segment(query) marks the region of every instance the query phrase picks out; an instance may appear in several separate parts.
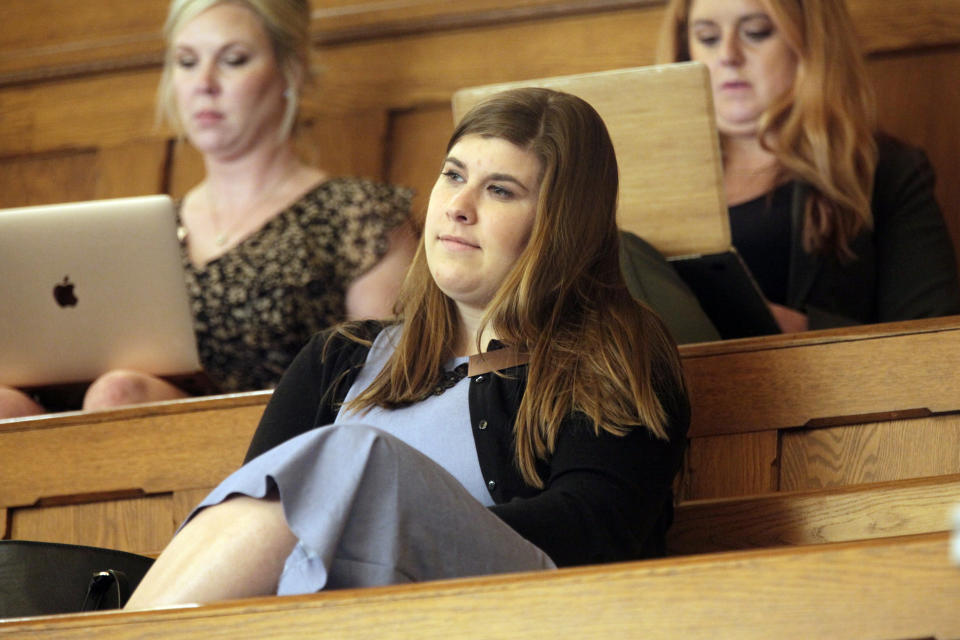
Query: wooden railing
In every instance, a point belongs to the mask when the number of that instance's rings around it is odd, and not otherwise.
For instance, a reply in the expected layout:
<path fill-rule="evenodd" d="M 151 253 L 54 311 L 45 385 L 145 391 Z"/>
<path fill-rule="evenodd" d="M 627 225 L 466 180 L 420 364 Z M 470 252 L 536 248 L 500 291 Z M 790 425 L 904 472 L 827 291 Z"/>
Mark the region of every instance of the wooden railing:
<path fill-rule="evenodd" d="M 795 491 L 927 476 L 960 473 L 960 370 L 951 363 L 960 361 L 960 318 L 953 317 L 685 346 L 680 347 L 694 407 L 681 497 L 687 499 L 756 495 L 776 491 Z"/>
<path fill-rule="evenodd" d="M 17 637 L 68 639 L 98 637 L 125 639 L 152 637 L 203 638 L 350 638 L 355 640 L 393 638 L 511 638 L 550 639 L 572 637 L 670 639 L 792 639 L 829 638 L 833 640 L 959 638 L 960 568 L 947 564 L 947 534 L 929 534 L 924 536 L 697 556 L 543 572 L 232 602 L 168 610 L 71 615 L 0 623 L 0 638 Z"/>

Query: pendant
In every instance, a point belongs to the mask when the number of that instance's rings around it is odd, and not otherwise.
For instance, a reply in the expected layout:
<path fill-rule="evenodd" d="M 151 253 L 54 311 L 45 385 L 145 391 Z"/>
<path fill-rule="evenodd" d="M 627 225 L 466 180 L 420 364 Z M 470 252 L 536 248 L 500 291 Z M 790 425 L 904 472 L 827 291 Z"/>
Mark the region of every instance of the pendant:
<path fill-rule="evenodd" d="M 218 246 L 222 246 L 226 244 L 228 237 L 225 233 L 218 233 L 215 238 L 215 242 Z"/>

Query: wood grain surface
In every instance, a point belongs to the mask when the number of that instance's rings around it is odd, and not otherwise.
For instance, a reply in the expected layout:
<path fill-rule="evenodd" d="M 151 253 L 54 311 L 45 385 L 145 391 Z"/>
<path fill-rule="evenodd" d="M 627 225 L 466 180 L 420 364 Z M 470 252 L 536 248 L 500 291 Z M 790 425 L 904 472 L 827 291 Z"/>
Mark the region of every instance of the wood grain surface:
<path fill-rule="evenodd" d="M 682 503 L 677 508 L 674 522 L 668 534 L 668 547 L 672 553 L 684 554 L 790 545 L 800 545 L 909 535 L 950 530 L 950 514 L 960 503 L 960 475 L 954 475 L 871 484 L 815 491 L 789 492 L 737 498 L 690 501 Z"/>
<path fill-rule="evenodd" d="M 864 329 L 864 333 L 831 331 L 827 340 L 813 332 L 796 337 L 736 344 L 717 343 L 703 349 L 683 349 L 683 361 L 694 407 L 690 435 L 694 436 L 797 427 L 820 421 L 858 423 L 864 415 L 908 411 L 914 414 L 960 411 L 960 326 L 955 318 L 898 324 L 886 335 L 882 324 Z M 904 327 L 912 327 L 914 332 L 903 332 Z"/>
<path fill-rule="evenodd" d="M 960 570 L 947 563 L 949 538 L 945 533 L 922 536 L 761 551 L 737 552 L 545 572 L 279 598 L 244 600 L 196 608 L 123 613 L 71 615 L 0 623 L 0 637 L 88 638 L 96 634 L 120 639 L 161 637 L 200 638 L 292 638 L 296 637 L 367 638 L 519 638 L 596 637 L 785 639 L 960 638 L 960 617 L 955 614 L 960 597 Z"/>

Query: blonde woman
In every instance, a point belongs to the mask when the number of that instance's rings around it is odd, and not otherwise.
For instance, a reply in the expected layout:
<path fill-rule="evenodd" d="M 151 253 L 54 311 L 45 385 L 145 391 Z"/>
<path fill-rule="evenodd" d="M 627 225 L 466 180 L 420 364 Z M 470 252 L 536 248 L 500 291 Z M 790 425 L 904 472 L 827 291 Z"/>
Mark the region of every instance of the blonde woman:
<path fill-rule="evenodd" d="M 275 392 L 255 435 L 246 464 L 203 501 L 139 586 L 128 606 L 136 608 L 276 593 L 283 594 L 632 559 L 662 554 L 672 511 L 671 485 L 682 456 L 690 411 L 676 347 L 656 315 L 632 300 L 620 275 L 616 221 L 617 167 L 612 145 L 598 114 L 579 98 L 543 89 L 522 89 L 495 96 L 469 112 L 454 132 L 429 202 L 423 239 L 401 292 L 397 322 L 352 324 L 317 337 L 298 357 Z"/>
<path fill-rule="evenodd" d="M 734 243 L 761 285 L 776 319 L 784 332 L 960 313 L 960 292 L 953 249 L 933 193 L 934 176 L 925 155 L 877 132 L 872 92 L 844 0 L 671 0 L 667 9 L 659 56 L 661 62 L 692 60 L 704 62 L 710 70 L 718 128 L 722 138 L 725 180 Z"/>
<path fill-rule="evenodd" d="M 229 392 L 272 388 L 303 345 L 318 331 L 349 318 L 389 317 L 403 274 L 413 254 L 416 238 L 409 221 L 410 191 L 356 178 L 335 178 L 320 169 L 306 165 L 295 155 L 291 136 L 301 93 L 308 76 L 309 3 L 305 0 L 173 0 L 164 30 L 167 49 L 158 102 L 163 117 L 201 153 L 207 175 L 187 193 L 179 208 L 186 279 L 192 301 L 200 358 L 214 391 Z M 185 397 L 189 392 L 140 371 L 111 371 L 103 375 L 87 389 L 82 407 L 92 409 Z M 0 417 L 42 413 L 46 407 L 19 391 L 0 388 Z"/>

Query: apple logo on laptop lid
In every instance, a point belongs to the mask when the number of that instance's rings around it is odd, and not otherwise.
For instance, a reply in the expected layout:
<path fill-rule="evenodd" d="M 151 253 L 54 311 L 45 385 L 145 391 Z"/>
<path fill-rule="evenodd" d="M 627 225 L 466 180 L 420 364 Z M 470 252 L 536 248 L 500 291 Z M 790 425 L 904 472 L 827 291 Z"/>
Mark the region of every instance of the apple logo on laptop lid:
<path fill-rule="evenodd" d="M 68 275 L 64 277 L 63 281 L 54 286 L 53 291 L 54 298 L 60 307 L 71 307 L 76 305 L 78 300 L 74 292 L 74 283 L 71 283 Z"/>

